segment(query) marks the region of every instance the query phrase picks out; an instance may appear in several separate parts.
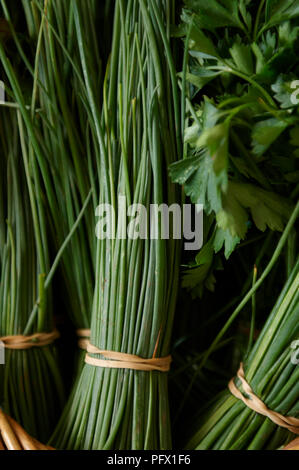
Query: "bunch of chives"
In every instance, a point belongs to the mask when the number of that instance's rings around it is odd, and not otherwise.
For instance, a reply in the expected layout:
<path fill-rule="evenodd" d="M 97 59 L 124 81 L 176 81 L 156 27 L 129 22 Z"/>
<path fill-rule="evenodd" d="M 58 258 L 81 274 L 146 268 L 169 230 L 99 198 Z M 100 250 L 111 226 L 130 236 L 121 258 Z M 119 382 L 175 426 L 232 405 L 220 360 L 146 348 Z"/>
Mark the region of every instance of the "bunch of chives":
<path fill-rule="evenodd" d="M 268 408 L 286 416 L 299 417 L 299 370 L 293 345 L 298 344 L 299 336 L 299 259 L 293 269 L 254 346 L 245 361 L 244 365 L 245 377 L 255 394 L 265 403 Z M 276 424 L 270 419 L 254 411 L 226 390 L 217 399 L 210 407 L 209 411 L 202 417 L 202 423 L 187 445 L 187 449 L 219 449 L 223 450 L 246 449 L 252 450 L 271 449 L 276 449 L 291 440 L 294 436 L 289 430 Z M 240 386 L 240 381 L 235 381 L 236 385 Z"/>
<path fill-rule="evenodd" d="M 81 208 L 85 207 L 83 220 L 73 234 L 69 245 L 64 251 L 61 265 L 66 293 L 65 306 L 76 328 L 90 329 L 90 319 L 94 287 L 96 239 L 94 235 L 94 208 L 96 204 L 96 192 L 95 175 L 97 147 L 94 148 L 91 136 L 92 132 L 85 107 L 86 92 L 83 80 L 78 71 L 79 52 L 75 42 L 75 28 L 73 2 L 69 0 L 63 2 L 55 0 L 27 2 L 22 1 L 27 28 L 27 32 L 32 48 L 31 56 L 26 57 L 23 46 L 15 32 L 13 13 L 5 0 L 1 0 L 3 11 L 12 31 L 16 46 L 25 66 L 31 77 L 34 101 L 40 109 L 38 119 L 31 118 L 29 128 L 37 140 L 37 145 L 34 149 L 36 159 L 40 167 L 44 183 L 51 190 L 46 192 L 49 215 L 51 219 L 51 231 L 55 249 L 58 250 L 73 227 Z M 93 64 L 97 71 L 94 84 L 100 89 L 102 81 L 102 63 L 96 39 L 96 17 L 105 16 L 109 19 L 111 7 L 91 0 L 76 1 L 86 33 L 87 46 L 90 50 Z M 10 79 L 17 103 L 24 97 L 25 88 L 13 70 Z M 92 191 L 94 205 L 89 203 Z M 19 87 L 21 96 L 16 93 Z M 101 51 L 105 56 L 105 47 Z"/>
<path fill-rule="evenodd" d="M 170 26 L 174 19 L 174 2 L 169 0 L 127 0 L 116 0 L 115 5 L 112 51 L 103 89 L 104 112 L 100 112 L 94 78 L 96 71 L 91 67 L 90 52 L 86 46 L 85 31 L 77 2 L 73 2 L 77 44 L 80 51 L 81 65 L 87 90 L 89 117 L 95 145 L 100 156 L 98 164 L 99 203 L 112 205 L 116 215 L 115 225 L 111 211 L 106 217 L 113 235 L 97 241 L 96 278 L 91 327 L 91 343 L 100 349 L 133 354 L 146 358 L 168 356 L 170 348 L 170 341 L 177 289 L 180 243 L 171 237 L 168 241 L 161 238 L 161 219 L 157 239 L 151 239 L 148 222 L 143 238 L 119 236 L 125 232 L 130 221 L 132 230 L 138 232 L 136 217 L 129 217 L 118 204 L 120 196 L 126 200 L 126 208 L 132 204 L 143 204 L 149 220 L 150 204 L 175 203 L 180 201 L 175 188 L 169 181 L 167 171 L 169 164 L 177 160 L 180 149 L 178 94 L 170 41 Z M 171 447 L 167 384 L 167 373 L 105 368 L 85 364 L 76 388 L 69 401 L 51 442 L 57 447 L 71 449 L 164 449 Z"/>
<path fill-rule="evenodd" d="M 24 334 L 28 335 L 40 332 L 52 332 L 54 327 L 52 315 L 52 295 L 50 289 L 45 289 L 45 276 L 49 269 L 49 258 L 44 206 L 41 199 L 40 182 L 35 166 L 32 162 L 28 137 L 19 111 L 1 108 L 0 113 L 0 160 L 1 164 L 0 207 L 0 337 Z M 58 360 L 55 345 L 51 345 L 23 350 L 5 349 L 5 363 L 0 366 L 0 405 L 6 413 L 17 419 L 29 433 L 42 440 L 48 439 L 62 407 L 64 399 L 63 386 L 58 366 Z M 38 298 L 40 299 L 36 315 L 31 317 L 32 308 Z"/>
<path fill-rule="evenodd" d="M 38 51 L 34 58 L 37 67 L 36 94 L 42 110 L 39 128 L 35 122 L 36 131 L 42 137 L 46 151 L 44 159 L 51 155 L 49 170 L 53 175 L 51 181 L 57 202 L 51 214 L 53 222 L 53 237 L 56 249 L 60 246 L 72 227 L 93 186 L 93 163 L 90 158 L 92 150 L 87 143 L 90 131 L 86 115 L 82 107 L 80 84 L 69 60 L 70 56 L 75 65 L 77 52 L 74 46 L 75 29 L 72 4 L 69 0 L 63 2 L 52 0 L 45 2 L 41 1 L 31 2 L 23 2 L 25 16 L 27 21 L 28 33 L 39 46 Z M 90 314 L 93 295 L 95 263 L 95 240 L 92 231 L 94 208 L 89 204 L 84 215 L 83 222 L 79 225 L 63 255 L 62 268 L 66 297 L 67 312 L 77 328 L 90 328 Z M 94 22 L 97 13 L 96 2 L 87 1 L 82 9 L 82 19 L 90 36 L 88 44 L 92 44 L 92 39 L 95 35 Z M 96 52 L 94 56 L 99 72 L 98 82 L 101 83 L 101 60 Z"/>

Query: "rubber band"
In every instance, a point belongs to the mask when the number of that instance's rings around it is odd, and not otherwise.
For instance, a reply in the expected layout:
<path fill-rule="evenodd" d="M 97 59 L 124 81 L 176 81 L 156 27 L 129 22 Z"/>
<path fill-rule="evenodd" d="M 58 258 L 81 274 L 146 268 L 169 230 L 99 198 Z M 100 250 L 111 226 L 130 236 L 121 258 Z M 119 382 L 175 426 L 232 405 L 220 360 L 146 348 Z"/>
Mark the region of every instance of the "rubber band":
<path fill-rule="evenodd" d="M 135 355 L 113 351 L 101 350 L 94 346 L 88 343 L 87 348 L 87 353 L 85 357 L 85 363 L 98 367 L 109 368 L 128 369 L 144 371 L 153 371 L 168 372 L 169 370 L 172 359 L 170 355 L 160 358 L 153 357 L 147 359 Z M 100 354 L 106 359 L 101 359 L 89 356 L 92 354 Z"/>
<path fill-rule="evenodd" d="M 29 349 L 33 347 L 40 347 L 48 345 L 52 343 L 56 339 L 60 336 L 59 332 L 55 329 L 53 332 L 47 333 L 36 333 L 32 335 L 25 336 L 21 335 L 15 335 L 0 337 L 0 341 L 4 344 L 5 349 L 11 349 L 22 350 Z"/>
<path fill-rule="evenodd" d="M 78 340 L 78 345 L 80 349 L 87 350 L 88 342 L 89 344 L 89 339 L 91 334 L 91 330 L 89 329 L 78 329 L 77 328 L 76 333 L 79 339 Z"/>
<path fill-rule="evenodd" d="M 293 433 L 299 435 L 299 419 L 294 417 L 289 416 L 285 416 L 279 413 L 268 408 L 264 402 L 257 396 L 254 393 L 248 382 L 246 381 L 242 362 L 236 376 L 240 379 L 244 391 L 248 397 L 247 399 L 236 386 L 234 382 L 234 378 L 231 379 L 228 385 L 230 392 L 237 398 L 242 400 L 245 404 L 247 406 L 256 412 L 269 418 L 273 422 L 278 425 L 282 427 L 286 428 Z"/>
<path fill-rule="evenodd" d="M 52 447 L 44 445 L 39 442 L 34 438 L 29 435 L 18 423 L 9 416 L 5 415 L 0 408 L 0 450 L 54 450 Z"/>
<path fill-rule="evenodd" d="M 292 441 L 286 446 L 281 450 L 297 450 L 298 452 L 299 448 L 299 438 L 296 438 L 296 439 Z"/>

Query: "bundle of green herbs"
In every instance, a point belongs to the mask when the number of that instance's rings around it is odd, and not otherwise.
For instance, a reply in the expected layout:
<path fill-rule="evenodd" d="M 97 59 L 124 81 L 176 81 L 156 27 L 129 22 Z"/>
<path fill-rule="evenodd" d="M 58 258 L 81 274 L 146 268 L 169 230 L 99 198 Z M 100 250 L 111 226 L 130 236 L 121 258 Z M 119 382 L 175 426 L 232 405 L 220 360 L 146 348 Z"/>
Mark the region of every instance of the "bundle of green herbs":
<path fill-rule="evenodd" d="M 298 418 L 298 373 L 292 347 L 298 340 L 298 267 L 295 225 L 299 210 L 298 195 L 299 9 L 297 0 L 104 0 L 9 0 L 0 0 L 0 51 L 1 79 L 5 82 L 7 99 L 0 108 L 1 160 L 0 215 L 0 336 L 53 331 L 53 315 L 69 314 L 75 329 L 91 329 L 89 350 L 83 366 L 84 353 L 70 397 L 50 442 L 61 449 L 170 449 L 173 431 L 178 442 L 188 424 L 183 411 L 199 406 L 199 421 L 191 415 L 195 431 L 186 447 L 202 449 L 276 449 L 292 439 L 291 432 L 252 410 L 227 390 L 215 398 L 243 357 L 245 376 L 254 393 L 274 411 Z M 62 388 L 54 345 L 22 351 L 5 350 L 5 366 L 0 366 L 0 406 L 22 423 L 28 432 L 45 442 L 61 408 Z M 105 367 L 122 353 L 149 359 L 169 357 L 178 286 L 181 245 L 170 222 L 169 240 L 164 237 L 165 226 L 159 214 L 153 219 L 152 205 L 190 202 L 204 205 L 203 246 L 194 258 L 193 252 L 183 254 L 182 290 L 173 348 L 176 365 L 170 384 L 173 389 L 174 421 L 170 425 L 167 372 Z M 258 302 L 269 288 L 275 296 L 287 280 L 270 315 L 271 301 Z M 61 270 L 53 292 L 51 282 L 59 264 Z M 73 358 L 66 339 L 66 368 Z M 248 330 L 248 336 L 238 333 L 239 324 Z M 200 311 L 197 320 L 191 319 L 191 310 Z M 237 378 L 234 383 L 245 393 Z"/>
<path fill-rule="evenodd" d="M 298 360 L 299 326 L 299 261 L 297 261 L 253 348 L 245 359 L 244 364 L 245 379 L 253 391 L 266 405 L 269 409 L 287 417 L 299 418 L 299 389 L 298 385 L 299 375 Z M 287 428 L 277 425 L 273 420 L 258 413 L 245 404 L 239 399 L 232 395 L 230 391 L 226 390 L 211 404 L 209 410 L 202 416 L 198 431 L 194 434 L 187 445 L 188 449 L 246 449 L 250 450 L 273 449 L 279 448 L 294 438 L 294 434 Z M 235 383 L 240 389 L 244 396 L 246 396 L 238 378 Z"/>
<path fill-rule="evenodd" d="M 298 198 L 298 103 L 297 96 L 299 64 L 298 58 L 299 44 L 298 39 L 299 11 L 297 1 L 260 1 L 185 0 L 180 25 L 175 32 L 176 36 L 183 37 L 185 47 L 183 69 L 179 75 L 182 97 L 181 120 L 185 143 L 183 159 L 171 165 L 170 174 L 173 181 L 182 185 L 187 197 L 193 202 L 203 204 L 205 214 L 203 235 L 205 244 L 194 260 L 188 259 L 184 266 L 182 285 L 195 298 L 200 297 L 198 308 L 205 311 L 206 291 L 217 292 L 216 279 L 220 277 L 218 270 L 229 272 L 228 267 L 232 253 L 236 252 L 236 258 L 243 268 L 236 266 L 236 273 L 247 266 L 248 275 L 238 294 L 235 287 L 227 305 L 219 304 L 219 313 L 207 317 L 202 312 L 203 324 L 215 329 L 209 333 L 213 338 L 206 351 L 202 347 L 191 361 L 192 367 L 187 388 L 182 395 L 178 415 L 182 414 L 185 404 L 197 383 L 205 380 L 203 368 L 211 367 L 210 356 L 231 338 L 233 331 L 231 327 L 240 316 L 251 298 L 253 307 L 249 317 L 249 350 L 253 342 L 257 309 L 255 293 L 275 266 L 282 266 L 281 260 L 285 257 L 288 275 L 292 271 L 296 258 L 296 235 L 294 227 L 299 207 L 292 212 Z M 257 247 L 245 261 L 240 251 L 246 246 Z M 288 226 L 276 247 L 277 232 L 282 231 L 288 222 Z M 232 309 L 223 326 L 218 322 Z M 264 258 L 270 260 L 264 270 Z"/>
<path fill-rule="evenodd" d="M 9 76 L 10 83 L 16 102 L 25 101 L 28 95 L 28 88 L 31 86 L 33 107 L 38 108 L 38 113 L 29 115 L 25 107 L 21 107 L 21 111 L 27 118 L 26 124 L 30 133 L 34 136 L 37 143 L 33 150 L 45 186 L 44 197 L 47 202 L 50 235 L 56 252 L 64 245 L 61 267 L 63 279 L 63 288 L 57 295 L 63 299 L 56 314 L 61 318 L 65 309 L 77 330 L 83 330 L 83 336 L 89 332 L 95 273 L 96 240 L 94 233 L 94 211 L 97 204 L 96 173 L 96 165 L 98 148 L 92 145 L 94 131 L 89 124 L 86 106 L 86 90 L 80 68 L 80 55 L 75 39 L 76 32 L 73 3 L 71 0 L 62 2 L 56 0 L 27 2 L 23 1 L 23 18 L 19 16 L 13 4 L 2 0 L 1 4 L 11 38 L 9 46 L 16 49 L 23 65 L 14 64 L 12 53 L 9 58 L 14 65 Z M 90 48 L 93 65 L 97 70 L 96 85 L 100 90 L 102 86 L 102 56 L 106 58 L 109 45 L 109 29 L 106 33 L 108 21 L 111 15 L 112 5 L 107 2 L 77 1 L 77 7 L 86 32 L 86 47 Z M 97 41 L 96 21 L 99 17 L 103 25 L 103 33 Z M 16 32 L 19 27 L 23 27 L 27 32 L 22 36 Z"/>
<path fill-rule="evenodd" d="M 39 189 L 40 182 L 36 169 L 32 164 L 27 134 L 19 111 L 8 107 L 0 107 L 0 159 L 1 163 L 0 212 L 0 337 L 20 335 L 31 335 L 37 333 L 50 333 L 54 330 L 52 294 L 50 288 L 44 288 L 50 261 L 44 208 Z M 29 433 L 42 440 L 48 439 L 61 411 L 64 401 L 64 388 L 60 373 L 55 344 L 40 346 L 36 343 L 36 347 L 22 350 L 10 349 L 2 349 L 0 371 L 0 405 L 3 410 L 21 423 Z M 30 314 L 38 298 L 38 308 L 34 316 Z"/>
<path fill-rule="evenodd" d="M 177 160 L 180 149 L 179 113 L 179 98 L 170 42 L 170 26 L 174 21 L 174 1 L 130 1 L 116 0 L 115 5 L 112 51 L 103 89 L 103 114 L 97 101 L 98 91 L 94 77 L 97 71 L 88 60 L 90 53 L 86 46 L 84 27 L 77 3 L 73 3 L 78 45 L 87 93 L 90 125 L 95 133 L 93 145 L 97 146 L 100 159 L 98 167 L 99 203 L 113 208 L 102 215 L 105 221 L 105 229 L 100 224 L 96 263 L 96 281 L 91 326 L 91 344 L 102 350 L 132 354 L 145 358 L 156 358 L 168 356 L 170 349 L 170 341 L 177 289 L 180 245 L 179 240 L 161 238 L 162 222 L 158 216 L 157 237 L 150 237 L 150 204 L 170 204 L 181 201 L 178 192 L 167 176 L 168 165 Z M 72 395 L 51 442 L 59 448 L 74 449 L 164 449 L 171 447 L 171 434 L 168 405 L 167 376 L 166 372 L 108 368 L 85 364 L 75 391 Z M 139 212 L 143 209 L 146 214 L 142 225 Z M 109 231 L 111 236 L 101 236 L 101 229 Z M 131 236 L 144 229 L 143 236 Z M 127 227 L 132 235 L 127 237 Z"/>
<path fill-rule="evenodd" d="M 244 239 L 255 241 L 256 229 L 282 231 L 290 215 L 298 194 L 298 128 L 299 121 L 296 82 L 299 73 L 298 44 L 299 13 L 298 2 L 291 0 L 277 1 L 191 0 L 185 0 L 181 24 L 175 33 L 185 39 L 184 67 L 180 76 L 183 100 L 182 113 L 182 126 L 185 130 L 185 158 L 171 166 L 170 173 L 173 180 L 183 185 L 185 193 L 195 203 L 203 204 L 206 217 L 204 233 L 204 246 L 184 273 L 183 284 L 194 296 L 201 296 L 204 288 L 213 290 L 215 286 L 215 273 L 221 266 L 222 248 L 227 259 Z M 290 249 L 294 252 L 294 242 Z"/>

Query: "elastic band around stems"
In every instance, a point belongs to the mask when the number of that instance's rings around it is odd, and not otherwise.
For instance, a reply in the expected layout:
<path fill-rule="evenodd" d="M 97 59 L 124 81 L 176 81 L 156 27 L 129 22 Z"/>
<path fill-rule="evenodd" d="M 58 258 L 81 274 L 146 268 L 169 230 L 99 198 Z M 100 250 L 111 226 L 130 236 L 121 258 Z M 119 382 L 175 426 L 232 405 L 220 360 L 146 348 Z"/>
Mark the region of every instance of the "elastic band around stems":
<path fill-rule="evenodd" d="M 80 349 L 87 350 L 88 342 L 89 344 L 89 339 L 91 334 L 91 330 L 89 329 L 85 329 L 81 328 L 76 330 L 76 333 L 79 339 L 78 340 L 78 345 Z"/>
<path fill-rule="evenodd" d="M 292 441 L 286 446 L 281 450 L 297 450 L 298 452 L 299 448 L 299 438 L 296 438 L 296 439 Z"/>
<path fill-rule="evenodd" d="M 160 358 L 155 358 L 155 357 L 146 359 L 135 355 L 113 351 L 101 350 L 94 346 L 88 343 L 87 348 L 87 353 L 85 357 L 85 363 L 98 367 L 109 368 L 128 369 L 144 371 L 153 371 L 168 372 L 169 370 L 172 359 L 170 355 Z M 88 354 L 100 354 L 106 359 L 100 359 L 92 357 Z"/>
<path fill-rule="evenodd" d="M 244 402 L 246 406 L 258 413 L 269 418 L 273 422 L 279 426 L 286 428 L 293 433 L 299 435 L 299 419 L 294 417 L 289 416 L 285 416 L 275 411 L 269 409 L 266 405 L 259 397 L 255 395 L 252 389 L 246 380 L 243 367 L 243 363 L 242 362 L 236 376 L 240 379 L 244 391 L 248 397 L 247 399 L 236 386 L 234 382 L 234 378 L 231 379 L 228 385 L 229 390 L 236 398 L 240 399 Z"/>
<path fill-rule="evenodd" d="M 5 349 L 11 349 L 22 350 L 29 349 L 33 347 L 40 347 L 48 345 L 54 342 L 61 334 L 56 330 L 49 333 L 37 333 L 30 335 L 26 336 L 22 335 L 16 335 L 6 336 L 0 337 L 0 341 L 4 344 Z"/>
<path fill-rule="evenodd" d="M 54 450 L 52 447 L 44 445 L 39 442 L 34 438 L 29 435 L 18 423 L 9 416 L 8 416 L 0 409 L 0 450 Z"/>

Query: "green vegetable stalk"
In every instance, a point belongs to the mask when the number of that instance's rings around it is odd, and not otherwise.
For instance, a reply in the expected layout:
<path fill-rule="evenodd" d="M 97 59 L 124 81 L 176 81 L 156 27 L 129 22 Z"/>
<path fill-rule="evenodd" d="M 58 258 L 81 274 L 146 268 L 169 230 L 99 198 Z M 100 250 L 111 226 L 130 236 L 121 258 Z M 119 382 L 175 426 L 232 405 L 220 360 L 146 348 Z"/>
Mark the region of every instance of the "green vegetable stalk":
<path fill-rule="evenodd" d="M 299 347 L 299 261 L 297 261 L 253 348 L 244 362 L 245 378 L 253 391 L 266 405 L 270 410 L 275 411 L 286 417 L 299 418 L 299 390 L 298 383 L 299 377 L 298 356 L 295 349 Z M 209 409 L 202 418 L 197 430 L 187 444 L 187 449 L 247 449 L 251 450 L 276 449 L 291 441 L 295 435 L 286 428 L 278 425 L 270 419 L 256 412 L 237 398 L 227 389 L 214 400 Z M 238 378 L 235 383 L 243 395 L 247 397 Z"/>
<path fill-rule="evenodd" d="M 106 222 L 112 231 L 113 237 L 103 237 L 97 243 L 96 280 L 91 326 L 91 344 L 102 350 L 121 352 L 147 358 L 168 356 L 170 349 L 170 341 L 177 289 L 180 245 L 179 240 L 161 238 L 161 221 L 158 227 L 158 239 L 151 239 L 148 224 L 143 238 L 120 237 L 129 224 L 134 231 L 139 231 L 136 214 L 127 215 L 119 205 L 120 196 L 128 208 L 132 204 L 143 204 L 148 215 L 151 204 L 180 203 L 180 198 L 175 187 L 168 179 L 167 171 L 168 165 L 177 160 L 180 146 L 179 100 L 170 40 L 170 26 L 174 19 L 174 1 L 116 0 L 112 50 L 103 90 L 104 109 L 102 114 L 97 99 L 97 89 L 93 79 L 95 72 L 88 61 L 89 51 L 86 46 L 84 27 L 77 3 L 73 2 L 76 36 L 88 98 L 89 118 L 94 131 L 93 140 L 98 149 L 99 204 L 110 204 L 116 215 L 115 222 L 109 214 L 105 214 Z M 168 405 L 167 372 L 106 368 L 85 364 L 76 388 L 73 392 L 51 442 L 59 448 L 74 449 L 164 449 L 172 447 Z M 90 357 L 106 359 L 97 354 Z"/>
<path fill-rule="evenodd" d="M 40 181 L 34 165 L 30 167 L 26 133 L 19 111 L 1 108 L 0 113 L 1 178 L 0 191 L 0 337 L 39 333 L 52 332 L 54 328 L 51 289 L 45 290 L 45 276 L 49 268 L 48 240 L 46 230 L 44 207 L 41 200 Z M 0 365 L 0 405 L 3 410 L 18 421 L 29 433 L 43 441 L 47 440 L 52 431 L 64 402 L 64 391 L 59 369 L 56 347 L 52 344 L 41 346 L 23 350 L 5 349 L 4 364 Z M 31 311 L 38 298 L 38 310 L 33 320 L 30 316 Z"/>
<path fill-rule="evenodd" d="M 21 80 L 12 57 L 9 78 L 14 97 L 21 109 L 33 146 L 32 152 L 41 172 L 41 177 L 45 186 L 45 199 L 47 203 L 48 231 L 56 253 L 64 246 L 60 269 L 63 279 L 63 288 L 59 293 L 61 297 L 60 310 L 65 310 L 70 317 L 76 329 L 89 329 L 95 276 L 96 239 L 92 230 L 97 197 L 96 159 L 94 155 L 99 150 L 92 145 L 93 130 L 88 120 L 88 109 L 86 109 L 86 90 L 78 64 L 80 60 L 79 50 L 76 46 L 73 1 L 39 0 L 29 3 L 23 0 L 22 4 L 25 21 L 26 36 L 30 42 L 29 48 L 21 35 L 17 34 L 18 18 L 12 4 L 2 0 L 3 13 L 11 31 L 11 39 L 6 49 L 12 46 L 17 48 L 26 79 Z M 92 51 L 93 66 L 97 69 L 96 83 L 100 90 L 102 83 L 102 57 L 107 55 L 105 48 L 109 48 L 109 36 L 104 25 L 99 41 L 97 43 L 96 19 L 103 17 L 102 22 L 108 23 L 113 5 L 88 0 L 76 2 L 87 34 L 85 38 L 87 47 Z M 30 111 L 24 106 L 29 86 L 32 90 Z M 83 206 L 84 211 L 80 224 L 75 224 Z"/>

